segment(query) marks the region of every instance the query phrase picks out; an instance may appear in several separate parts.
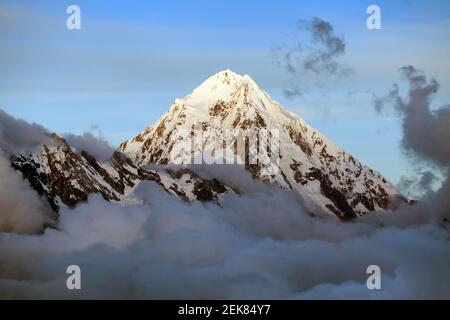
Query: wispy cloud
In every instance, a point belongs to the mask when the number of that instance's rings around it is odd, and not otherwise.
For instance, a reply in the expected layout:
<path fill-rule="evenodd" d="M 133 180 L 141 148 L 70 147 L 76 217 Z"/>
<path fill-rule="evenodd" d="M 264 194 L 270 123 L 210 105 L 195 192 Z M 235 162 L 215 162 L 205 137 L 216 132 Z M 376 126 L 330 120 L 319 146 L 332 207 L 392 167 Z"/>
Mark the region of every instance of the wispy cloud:
<path fill-rule="evenodd" d="M 336 34 L 334 28 L 331 23 L 316 17 L 308 21 L 304 20 L 299 20 L 297 26 L 298 36 L 293 44 L 283 45 L 274 48 L 273 53 L 274 59 L 276 64 L 284 69 L 290 76 L 291 86 L 284 90 L 286 97 L 292 97 L 302 95 L 302 90 L 301 85 L 308 74 L 311 73 L 316 76 L 322 76 L 340 78 L 351 73 L 351 69 L 343 64 L 340 59 L 346 53 L 346 43 L 344 37 Z"/>

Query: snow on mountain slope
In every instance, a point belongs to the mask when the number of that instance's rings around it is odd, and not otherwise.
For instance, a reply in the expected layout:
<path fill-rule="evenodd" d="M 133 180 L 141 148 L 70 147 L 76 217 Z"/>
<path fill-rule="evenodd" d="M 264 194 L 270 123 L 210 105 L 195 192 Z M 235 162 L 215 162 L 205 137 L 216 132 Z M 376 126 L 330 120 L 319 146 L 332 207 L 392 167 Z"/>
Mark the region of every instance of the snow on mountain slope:
<path fill-rule="evenodd" d="M 28 180 L 32 188 L 38 192 L 49 203 L 53 210 L 58 211 L 61 206 L 74 207 L 80 202 L 86 201 L 91 194 L 101 194 L 105 200 L 126 204 L 138 202 L 133 192 L 140 181 L 152 181 L 158 184 L 167 192 L 185 201 L 199 200 L 204 201 L 220 201 L 221 194 L 232 190 L 214 179 L 210 180 L 202 179 L 195 173 L 187 169 L 175 171 L 171 170 L 147 170 L 136 165 L 124 155 L 115 151 L 110 162 L 101 162 L 85 151 L 79 152 L 72 147 L 62 138 L 55 134 L 51 135 L 53 144 L 42 146 L 41 152 L 36 154 L 27 153 L 11 156 L 12 167 L 22 172 L 24 178 Z"/>
<path fill-rule="evenodd" d="M 209 78 L 189 95 L 181 99 L 177 99 L 167 112 L 154 124 L 132 139 L 121 144 L 119 150 L 129 156 L 137 165 L 144 166 L 150 164 L 167 164 L 175 162 L 173 150 L 183 149 L 180 145 L 194 145 L 187 159 L 183 157 L 182 164 L 192 163 L 192 158 L 205 157 L 205 150 L 212 145 L 223 144 L 229 146 L 234 160 L 239 156 L 244 166 L 255 177 L 267 182 L 298 193 L 302 198 L 306 206 L 312 213 L 322 210 L 345 220 L 364 214 L 369 211 L 396 208 L 400 202 L 407 201 L 396 188 L 378 173 L 361 163 L 307 124 L 301 118 L 285 109 L 260 88 L 249 76 L 236 74 L 227 69 Z M 269 158 L 274 159 L 273 152 L 263 142 L 272 132 L 276 133 L 279 153 L 276 163 L 258 160 L 254 162 L 249 160 L 250 150 L 264 153 Z M 243 155 L 238 154 L 236 146 L 241 133 L 252 131 L 265 133 L 261 136 L 251 136 L 243 143 L 247 145 Z M 227 159 L 231 154 L 223 151 L 219 156 Z M 202 140 L 198 143 L 197 138 L 199 129 Z"/>

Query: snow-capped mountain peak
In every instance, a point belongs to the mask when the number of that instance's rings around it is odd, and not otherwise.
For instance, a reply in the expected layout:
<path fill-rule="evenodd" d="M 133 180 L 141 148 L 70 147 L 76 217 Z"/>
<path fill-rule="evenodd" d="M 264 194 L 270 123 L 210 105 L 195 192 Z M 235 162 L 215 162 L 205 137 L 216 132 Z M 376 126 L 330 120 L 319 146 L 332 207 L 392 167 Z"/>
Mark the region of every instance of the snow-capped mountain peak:
<path fill-rule="evenodd" d="M 140 165 L 174 163 L 173 150 L 178 150 L 181 145 L 194 145 L 187 158 L 183 158 L 182 164 L 192 163 L 192 159 L 205 158 L 204 150 L 217 143 L 214 138 L 228 147 L 231 143 L 235 158 L 240 158 L 246 169 L 255 177 L 288 190 L 296 191 L 303 199 L 306 206 L 313 212 L 324 211 L 335 215 L 344 220 L 352 218 L 370 211 L 394 207 L 404 199 L 397 190 L 378 173 L 363 165 L 316 130 L 307 125 L 304 120 L 284 108 L 261 89 L 249 76 L 236 74 L 228 69 L 210 77 L 190 94 L 181 99 L 177 99 L 167 112 L 153 125 L 148 127 L 136 137 L 121 144 L 119 149 Z M 276 160 L 274 170 L 274 163 L 253 162 L 249 161 L 249 153 L 256 150 L 258 154 L 264 153 L 269 158 L 274 159 L 274 152 L 262 144 L 268 135 L 276 136 L 279 156 Z M 250 131 L 257 132 L 253 137 L 247 136 L 245 154 L 241 155 L 236 152 L 237 138 Z M 202 138 L 200 145 L 196 145 L 198 136 Z M 224 156 L 224 150 L 219 150 L 220 156 Z"/>
<path fill-rule="evenodd" d="M 243 87 L 249 88 L 253 91 L 258 91 L 259 89 L 257 85 L 249 76 L 236 74 L 230 70 L 224 70 L 208 78 L 189 95 L 184 99 L 186 99 L 192 102 L 209 102 L 216 100 L 230 101 L 233 97 L 233 93 Z"/>
<path fill-rule="evenodd" d="M 127 204 L 139 201 L 134 193 L 136 186 L 143 181 L 153 181 L 169 193 L 185 201 L 207 201 L 220 202 L 222 194 L 239 191 L 216 179 L 204 179 L 195 172 L 195 166 L 186 168 L 186 164 L 207 163 L 240 164 L 254 177 L 266 183 L 298 194 L 303 201 L 304 206 L 314 215 L 331 214 L 342 220 L 347 220 L 374 210 L 393 209 L 406 199 L 384 178 L 378 173 L 361 163 L 307 124 L 304 120 L 284 108 L 266 93 L 247 75 L 241 75 L 225 70 L 209 78 L 190 94 L 181 99 L 177 99 L 165 114 L 155 124 L 148 127 L 134 138 L 121 144 L 109 161 L 100 161 L 86 151 L 74 148 L 62 137 L 52 133 L 49 144 L 42 145 L 40 152 L 11 155 L 12 166 L 21 172 L 31 185 L 49 204 L 56 212 L 60 206 L 74 207 L 94 193 L 101 194 L 105 200 Z M 148 164 L 166 165 L 171 164 L 183 165 L 179 168 L 173 166 L 149 169 Z"/>

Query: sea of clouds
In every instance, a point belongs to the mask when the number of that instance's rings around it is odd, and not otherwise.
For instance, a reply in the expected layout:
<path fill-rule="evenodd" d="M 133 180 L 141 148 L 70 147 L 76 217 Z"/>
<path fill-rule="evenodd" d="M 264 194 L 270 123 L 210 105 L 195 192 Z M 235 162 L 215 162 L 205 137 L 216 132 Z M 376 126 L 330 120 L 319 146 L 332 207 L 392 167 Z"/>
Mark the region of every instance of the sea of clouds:
<path fill-rule="evenodd" d="M 447 267 L 450 263 L 449 226 L 428 212 L 418 212 L 419 207 L 406 207 L 396 214 L 395 219 L 383 219 L 390 214 L 380 214 L 352 223 L 340 223 L 334 217 L 319 219 L 306 214 L 295 195 L 271 188 L 242 196 L 231 194 L 226 196 L 221 207 L 214 204 L 186 203 L 166 193 L 154 182 L 145 182 L 138 187 L 137 194 L 144 199 L 144 204 L 124 207 L 106 202 L 101 197 L 95 196 L 74 210 L 63 209 L 57 229 L 46 229 L 44 234 L 28 235 L 0 232 L 0 298 L 7 298 L 208 298 L 281 298 L 285 299 L 318 298 L 450 298 L 450 271 Z M 69 291 L 66 287 L 66 268 L 70 265 L 79 265 L 82 271 L 82 291 Z M 381 290 L 368 290 L 366 284 L 366 267 L 374 264 L 379 265 L 382 272 Z M 410 215 L 422 218 L 409 221 L 399 217 Z"/>

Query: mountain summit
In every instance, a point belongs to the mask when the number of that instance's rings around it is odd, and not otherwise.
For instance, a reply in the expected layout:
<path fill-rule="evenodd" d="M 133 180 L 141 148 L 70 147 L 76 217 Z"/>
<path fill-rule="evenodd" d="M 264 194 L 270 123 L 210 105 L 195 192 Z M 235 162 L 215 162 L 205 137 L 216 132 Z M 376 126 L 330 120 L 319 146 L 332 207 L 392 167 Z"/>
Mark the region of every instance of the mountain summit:
<path fill-rule="evenodd" d="M 290 112 L 276 102 L 247 75 L 239 75 L 227 69 L 210 77 L 186 97 L 176 100 L 167 112 L 153 125 L 148 127 L 134 138 L 121 144 L 119 150 L 128 156 L 139 166 L 154 164 L 166 165 L 174 163 L 173 150 L 179 150 L 181 144 L 194 146 L 180 164 L 193 163 L 188 159 L 202 158 L 202 154 L 209 145 L 218 143 L 212 139 L 219 137 L 220 144 L 234 144 L 231 149 L 237 157 L 236 138 L 242 132 L 264 132 L 265 136 L 256 134 L 245 141 L 245 153 L 241 158 L 241 163 L 254 177 L 287 190 L 291 190 L 298 193 L 307 208 L 312 212 L 323 211 L 346 220 L 362 215 L 370 211 L 396 208 L 399 203 L 406 200 L 397 189 L 377 172 L 362 164 L 352 156 L 337 146 L 295 114 Z M 262 161 L 250 162 L 249 158 L 252 148 L 259 154 L 266 153 L 267 158 L 273 158 L 272 151 L 260 142 L 276 131 L 279 156 L 276 163 L 277 170 L 273 170 L 273 164 Z M 196 141 L 199 130 L 202 138 L 200 142 Z"/>

